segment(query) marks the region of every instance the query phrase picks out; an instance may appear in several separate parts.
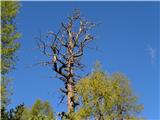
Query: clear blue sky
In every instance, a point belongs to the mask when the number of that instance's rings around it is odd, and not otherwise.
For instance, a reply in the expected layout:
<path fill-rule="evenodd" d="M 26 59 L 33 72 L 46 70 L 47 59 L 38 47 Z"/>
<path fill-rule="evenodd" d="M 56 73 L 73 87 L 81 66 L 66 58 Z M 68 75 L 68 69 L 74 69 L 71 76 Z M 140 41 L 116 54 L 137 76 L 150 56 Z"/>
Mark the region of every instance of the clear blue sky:
<path fill-rule="evenodd" d="M 63 85 L 59 80 L 52 78 L 55 74 L 49 68 L 41 67 L 28 67 L 40 61 L 46 59 L 36 48 L 36 42 L 34 37 L 38 35 L 39 31 L 46 33 L 48 30 L 57 31 L 62 21 L 70 14 L 71 14 L 74 8 L 78 8 L 87 19 L 93 21 L 101 22 L 101 25 L 96 28 L 94 32 L 97 38 L 92 45 L 98 46 L 102 52 L 98 52 L 87 49 L 83 61 L 87 65 L 86 72 L 91 72 L 93 64 L 95 60 L 100 60 L 103 66 L 103 69 L 109 73 L 120 72 L 124 73 L 130 80 L 135 93 L 139 98 L 138 102 L 144 104 L 144 110 L 141 115 L 150 120 L 158 120 L 160 113 L 158 109 L 159 95 L 158 60 L 158 55 L 159 29 L 160 25 L 158 20 L 160 15 L 158 2 L 21 2 L 21 7 L 20 12 L 17 17 L 17 22 L 18 30 L 22 33 L 22 38 L 20 39 L 21 47 L 18 53 L 19 60 L 16 66 L 16 70 L 9 75 L 14 78 L 13 85 L 14 89 L 14 93 L 12 97 L 12 103 L 9 107 L 13 107 L 23 102 L 28 106 L 31 106 L 37 98 L 44 100 L 48 100 L 53 106 L 56 112 L 66 110 L 66 105 L 64 104 L 58 105 L 60 93 L 57 93 L 59 87 Z"/>

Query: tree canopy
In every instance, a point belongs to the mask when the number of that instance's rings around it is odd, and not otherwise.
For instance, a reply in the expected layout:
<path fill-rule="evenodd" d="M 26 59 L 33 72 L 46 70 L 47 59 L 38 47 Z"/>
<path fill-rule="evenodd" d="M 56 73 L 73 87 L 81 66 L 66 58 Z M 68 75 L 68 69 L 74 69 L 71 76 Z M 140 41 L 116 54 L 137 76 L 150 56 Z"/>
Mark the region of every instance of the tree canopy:
<path fill-rule="evenodd" d="M 44 101 L 44 102 L 39 99 L 37 100 L 36 101 L 31 108 L 28 107 L 23 104 L 17 105 L 13 110 L 13 108 L 11 109 L 7 112 L 4 107 L 2 108 L 1 115 L 2 120 L 55 120 L 55 116 L 54 115 L 53 109 L 48 101 Z"/>
<path fill-rule="evenodd" d="M 55 120 L 55 118 L 53 113 L 53 109 L 48 101 L 44 101 L 44 102 L 39 99 L 37 100 L 36 101 L 31 108 L 27 108 L 27 106 L 24 111 L 22 116 L 23 120 Z"/>
<path fill-rule="evenodd" d="M 97 70 L 93 72 L 88 76 L 80 80 L 76 86 L 77 98 L 79 105 L 76 112 L 72 117 L 76 119 L 76 120 L 87 119 L 87 120 L 93 118 L 96 120 L 128 120 L 141 119 L 138 117 L 138 113 L 140 113 L 143 108 L 143 106 L 137 103 L 137 98 L 134 94 L 130 86 L 129 81 L 125 76 L 119 73 L 115 73 L 111 75 L 109 75 L 98 69 Z"/>

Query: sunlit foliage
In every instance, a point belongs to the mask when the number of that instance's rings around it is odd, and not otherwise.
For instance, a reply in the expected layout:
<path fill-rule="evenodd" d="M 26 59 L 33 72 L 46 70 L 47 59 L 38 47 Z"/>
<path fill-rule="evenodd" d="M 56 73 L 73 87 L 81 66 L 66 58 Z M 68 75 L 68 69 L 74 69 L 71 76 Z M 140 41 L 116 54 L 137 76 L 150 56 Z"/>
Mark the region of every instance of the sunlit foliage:
<path fill-rule="evenodd" d="M 15 20 L 19 7 L 19 6 L 18 2 L 12 1 L 2 1 L 1 4 L 1 73 L 2 77 L 1 82 L 1 102 L 3 107 L 7 105 L 8 104 L 9 88 L 10 79 L 6 77 L 6 74 L 12 70 L 15 66 L 16 58 L 15 52 L 16 52 L 20 45 L 16 40 L 20 37 L 20 34 L 17 32 L 16 27 Z"/>
<path fill-rule="evenodd" d="M 77 111 L 72 117 L 77 120 L 86 119 L 91 119 L 93 118 L 97 120 L 128 120 L 133 119 L 131 120 L 137 119 L 135 120 L 139 119 L 138 114 L 143 108 L 143 106 L 138 104 L 137 102 L 137 98 L 133 93 L 131 88 L 129 84 L 129 80 L 123 75 L 119 73 L 115 73 L 111 75 L 105 74 L 102 70 L 98 69 L 94 71 L 93 71 L 90 75 L 80 80 L 76 86 L 77 98 L 78 96 L 77 101 L 78 101 L 80 105 L 77 109 Z"/>
<path fill-rule="evenodd" d="M 48 101 L 46 101 L 44 102 L 39 99 L 38 99 L 31 108 L 28 108 L 26 107 L 23 113 L 23 120 L 55 120 L 54 114 L 53 113 L 53 109 Z"/>

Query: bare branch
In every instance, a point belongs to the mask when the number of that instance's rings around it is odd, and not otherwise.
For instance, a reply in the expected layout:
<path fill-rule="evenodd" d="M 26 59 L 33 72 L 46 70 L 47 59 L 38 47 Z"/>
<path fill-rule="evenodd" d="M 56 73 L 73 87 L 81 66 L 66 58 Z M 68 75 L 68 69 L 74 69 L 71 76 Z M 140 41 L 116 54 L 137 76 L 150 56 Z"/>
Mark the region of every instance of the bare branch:
<path fill-rule="evenodd" d="M 40 36 L 35 38 L 38 40 L 37 44 L 39 49 L 42 49 L 43 54 L 49 57 L 52 55 L 47 52 L 47 47 L 50 47 L 42 40 L 42 36 L 40 32 Z"/>
<path fill-rule="evenodd" d="M 60 87 L 60 91 L 65 94 L 69 93 L 65 90 L 61 88 Z"/>
<path fill-rule="evenodd" d="M 65 95 L 63 95 L 62 94 L 61 99 L 59 103 L 60 105 L 62 103 L 65 97 Z"/>
<path fill-rule="evenodd" d="M 75 85 L 78 80 L 82 78 L 81 77 L 78 72 L 78 70 L 83 70 L 85 66 L 81 63 L 81 58 L 84 54 L 84 50 L 87 46 L 88 48 L 88 43 L 94 39 L 94 37 L 91 33 L 91 29 L 96 26 L 96 24 L 92 22 L 90 22 L 82 18 L 79 11 L 75 11 L 73 15 L 69 17 L 67 17 L 68 21 L 67 23 L 61 23 L 61 26 L 58 32 L 49 32 L 47 37 L 50 40 L 46 41 L 42 40 L 42 38 L 41 33 L 39 39 L 38 37 L 39 42 L 38 46 L 42 49 L 42 53 L 48 57 L 49 57 L 50 61 L 51 62 L 46 62 L 45 65 L 51 65 L 53 70 L 57 73 L 57 77 L 65 83 L 65 91 L 64 89 L 60 89 L 61 92 L 68 96 L 67 98 L 68 102 L 69 109 L 68 110 L 69 112 L 73 112 L 75 110 L 76 102 L 74 99 Z M 63 101 L 64 97 L 65 96 L 63 96 L 60 102 L 60 103 Z"/>

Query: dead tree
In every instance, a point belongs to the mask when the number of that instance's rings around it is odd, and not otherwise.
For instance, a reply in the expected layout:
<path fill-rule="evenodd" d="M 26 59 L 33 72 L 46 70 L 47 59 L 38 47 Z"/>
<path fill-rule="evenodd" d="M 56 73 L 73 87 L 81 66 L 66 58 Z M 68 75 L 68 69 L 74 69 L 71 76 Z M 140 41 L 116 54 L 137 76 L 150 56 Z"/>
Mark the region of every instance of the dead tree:
<path fill-rule="evenodd" d="M 43 54 L 47 56 L 49 59 L 49 61 L 44 63 L 47 65 L 50 65 L 55 72 L 57 73 L 57 77 L 64 82 L 65 88 L 60 89 L 63 94 L 67 97 L 68 111 L 68 113 L 71 113 L 75 111 L 75 108 L 77 104 L 75 98 L 75 90 L 74 88 L 76 83 L 80 78 L 80 77 L 77 72 L 77 70 L 81 70 L 85 67 L 84 66 L 81 62 L 81 58 L 84 54 L 84 48 L 86 48 L 87 47 L 89 42 L 91 42 L 94 38 L 90 31 L 96 24 L 92 22 L 90 22 L 81 17 L 79 10 L 75 10 L 72 15 L 73 16 L 67 17 L 67 23 L 61 23 L 61 27 L 57 33 L 53 32 L 48 32 L 46 38 L 43 38 L 40 34 L 38 45 L 41 50 L 42 50 Z"/>

